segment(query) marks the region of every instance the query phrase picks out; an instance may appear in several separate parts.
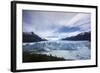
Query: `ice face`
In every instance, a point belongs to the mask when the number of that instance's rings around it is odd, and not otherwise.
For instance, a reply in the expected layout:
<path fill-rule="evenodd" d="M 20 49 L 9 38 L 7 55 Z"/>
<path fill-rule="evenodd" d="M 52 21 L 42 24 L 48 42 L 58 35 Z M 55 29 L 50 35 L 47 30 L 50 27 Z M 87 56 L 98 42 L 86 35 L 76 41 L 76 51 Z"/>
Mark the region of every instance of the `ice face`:
<path fill-rule="evenodd" d="M 84 59 L 90 59 L 91 50 L 90 52 L 91 48 L 90 50 L 91 46 L 90 48 L 90 42 L 86 41 L 41 41 L 41 42 L 27 43 L 23 43 L 23 46 L 24 50 L 31 51 L 35 51 L 39 53 L 44 54 L 50 55 L 50 54 L 54 56 L 61 57 L 65 58 L 66 60 L 69 59 L 73 60 Z"/>

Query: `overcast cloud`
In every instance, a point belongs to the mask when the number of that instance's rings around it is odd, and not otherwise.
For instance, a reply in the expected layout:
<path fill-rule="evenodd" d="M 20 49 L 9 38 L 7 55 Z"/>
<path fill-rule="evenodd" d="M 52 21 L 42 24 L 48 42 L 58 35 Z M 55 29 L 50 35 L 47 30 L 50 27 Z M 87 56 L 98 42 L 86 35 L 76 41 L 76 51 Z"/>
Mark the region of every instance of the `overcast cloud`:
<path fill-rule="evenodd" d="M 66 12 L 51 12 L 41 11 L 27 10 L 23 10 L 23 22 L 22 20 L 23 26 L 23 32 L 33 32 L 43 38 L 45 38 L 49 40 L 56 40 L 67 37 L 73 36 L 78 34 L 82 32 L 85 32 L 90 31 L 91 27 L 90 28 L 91 22 L 91 14 L 87 13 L 82 13 Z"/>

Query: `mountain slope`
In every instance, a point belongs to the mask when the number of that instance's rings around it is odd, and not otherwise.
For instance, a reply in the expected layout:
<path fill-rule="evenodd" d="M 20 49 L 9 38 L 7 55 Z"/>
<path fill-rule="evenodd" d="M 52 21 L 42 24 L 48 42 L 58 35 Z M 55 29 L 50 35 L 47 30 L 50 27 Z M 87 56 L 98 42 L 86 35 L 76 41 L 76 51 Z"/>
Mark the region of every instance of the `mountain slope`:
<path fill-rule="evenodd" d="M 81 33 L 75 36 L 69 37 L 62 39 L 63 40 L 72 40 L 76 41 L 81 40 L 86 40 L 91 41 L 91 32 L 83 32 L 85 33 Z"/>
<path fill-rule="evenodd" d="M 33 32 L 23 32 L 23 42 L 37 42 L 42 41 L 46 41 L 46 39 L 43 39 L 37 35 Z"/>

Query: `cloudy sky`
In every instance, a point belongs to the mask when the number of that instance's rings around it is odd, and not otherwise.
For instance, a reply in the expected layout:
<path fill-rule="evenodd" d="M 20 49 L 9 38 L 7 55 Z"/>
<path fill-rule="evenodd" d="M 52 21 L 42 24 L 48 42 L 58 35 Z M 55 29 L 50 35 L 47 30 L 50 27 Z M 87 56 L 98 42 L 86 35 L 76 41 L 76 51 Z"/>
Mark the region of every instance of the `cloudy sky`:
<path fill-rule="evenodd" d="M 27 10 L 23 10 L 22 22 L 23 26 L 23 32 L 33 32 L 38 35 L 42 38 L 44 38 L 50 40 L 56 40 L 67 37 L 74 36 L 82 32 L 85 32 L 90 31 L 91 18 L 91 14 L 90 13 L 86 13 L 72 12 L 57 12 L 45 11 L 41 11 Z"/>

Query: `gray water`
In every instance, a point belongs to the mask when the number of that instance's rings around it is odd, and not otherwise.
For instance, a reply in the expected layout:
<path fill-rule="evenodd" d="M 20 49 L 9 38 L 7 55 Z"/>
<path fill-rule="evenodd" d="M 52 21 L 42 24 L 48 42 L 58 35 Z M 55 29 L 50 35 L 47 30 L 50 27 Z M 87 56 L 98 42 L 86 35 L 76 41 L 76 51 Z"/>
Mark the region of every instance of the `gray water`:
<path fill-rule="evenodd" d="M 40 42 L 27 43 L 23 43 L 24 52 L 25 51 L 29 51 L 31 53 L 34 51 L 40 54 L 44 54 L 60 57 L 62 57 L 67 60 L 69 59 L 70 60 L 83 60 L 90 59 L 91 55 L 91 51 L 90 42 L 88 41 L 42 41 Z"/>

